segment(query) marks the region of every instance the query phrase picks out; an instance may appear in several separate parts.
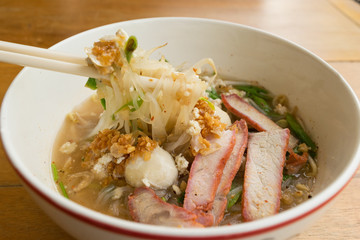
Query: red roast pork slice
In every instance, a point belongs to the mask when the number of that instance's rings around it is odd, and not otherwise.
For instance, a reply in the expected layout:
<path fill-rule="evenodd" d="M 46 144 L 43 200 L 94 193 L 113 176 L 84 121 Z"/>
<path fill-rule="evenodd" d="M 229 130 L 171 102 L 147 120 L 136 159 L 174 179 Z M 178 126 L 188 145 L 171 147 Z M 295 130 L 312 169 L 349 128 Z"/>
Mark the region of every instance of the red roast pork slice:
<path fill-rule="evenodd" d="M 185 193 L 184 204 L 184 208 L 196 214 L 198 217 L 197 221 L 205 226 L 211 226 L 214 222 L 214 217 L 211 212 L 218 187 L 226 163 L 229 158 L 235 143 L 235 130 L 227 130 L 218 138 L 214 138 L 210 140 L 211 146 L 217 146 L 219 149 L 207 155 L 198 154 L 195 158 L 190 170 L 188 184 Z"/>
<path fill-rule="evenodd" d="M 247 154 L 247 161 L 245 167 L 244 183 L 242 201 L 242 213 L 244 221 L 250 221 L 266 217 L 274 214 L 279 211 L 280 203 L 281 191 L 282 175 L 290 133 L 288 129 L 283 129 L 281 130 L 274 130 L 265 132 L 253 133 L 249 134 Z"/>
<path fill-rule="evenodd" d="M 247 123 L 254 128 L 259 131 L 265 131 L 278 130 L 283 129 L 265 115 L 252 106 L 247 102 L 236 94 L 224 95 L 224 93 L 221 97 L 223 102 L 227 109 L 235 115 L 246 120 Z M 291 135 L 289 141 L 289 147 L 292 149 L 296 145 L 298 141 L 295 137 Z"/>
<path fill-rule="evenodd" d="M 214 216 L 214 225 L 218 225 L 223 218 L 226 206 L 227 206 L 227 199 L 226 197 L 230 190 L 232 182 L 240 167 L 242 160 L 243 155 L 247 145 L 248 135 L 248 130 L 246 122 L 244 120 L 240 120 L 235 122 L 233 126 L 236 126 L 235 144 L 231 154 L 225 166 L 216 194 L 214 202 L 212 211 Z"/>
<path fill-rule="evenodd" d="M 128 205 L 130 213 L 134 221 L 149 224 L 177 227 L 204 227 L 196 221 L 197 216 L 194 214 L 183 208 L 167 203 L 157 196 L 153 190 L 149 188 L 145 187 L 138 187 L 134 192 L 129 198 Z"/>

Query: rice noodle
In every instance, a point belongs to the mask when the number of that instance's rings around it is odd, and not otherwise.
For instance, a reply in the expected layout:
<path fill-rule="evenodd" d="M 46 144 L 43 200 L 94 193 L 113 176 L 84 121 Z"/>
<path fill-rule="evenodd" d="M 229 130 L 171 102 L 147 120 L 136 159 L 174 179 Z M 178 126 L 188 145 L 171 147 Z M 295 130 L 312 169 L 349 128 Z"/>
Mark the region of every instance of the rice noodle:
<path fill-rule="evenodd" d="M 101 190 L 96 200 L 96 204 L 100 209 L 102 205 L 103 206 L 109 205 L 109 209 L 108 210 L 112 212 L 112 214 L 116 216 L 123 215 L 127 215 L 127 211 L 124 209 L 124 205 L 128 204 L 127 203 L 127 198 L 129 194 L 134 190 L 129 186 L 116 187 L 114 184 L 111 184 Z"/>
<path fill-rule="evenodd" d="M 93 135 L 106 128 L 123 128 L 127 134 L 142 127 L 147 131 L 151 129 L 151 138 L 160 142 L 168 142 L 169 149 L 173 150 L 189 141 L 189 137 L 184 136 L 191 117 L 191 111 L 200 97 L 205 96 L 205 91 L 208 87 L 208 83 L 200 79 L 199 75 L 204 67 L 212 69 L 215 73 L 206 80 L 210 83 L 213 82 L 217 74 L 214 63 L 211 59 L 207 58 L 201 60 L 190 67 L 182 71 L 177 70 L 162 58 L 160 60 L 151 59 L 150 55 L 159 48 L 164 47 L 166 44 L 147 51 L 137 48 L 134 52 L 130 62 L 126 60 L 124 49 L 119 47 L 120 59 L 121 66 L 113 66 L 114 70 L 110 75 L 110 82 L 98 81 L 97 88 L 99 99 L 105 98 L 106 104 L 106 108 L 100 118 L 98 124 L 90 134 Z M 116 42 L 117 46 L 125 46 L 126 37 L 126 33 L 122 32 L 121 34 L 107 38 Z M 176 139 L 181 136 L 180 140 Z M 90 59 L 94 59 L 92 55 Z"/>
<path fill-rule="evenodd" d="M 112 192 L 115 188 L 115 185 L 111 184 L 101 190 L 97 198 L 96 203 L 97 205 L 101 205 L 104 204 L 112 198 Z"/>
<path fill-rule="evenodd" d="M 308 161 L 312 170 L 313 171 L 309 174 L 307 175 L 315 177 L 318 171 L 317 165 L 314 159 L 310 156 L 308 156 Z"/>

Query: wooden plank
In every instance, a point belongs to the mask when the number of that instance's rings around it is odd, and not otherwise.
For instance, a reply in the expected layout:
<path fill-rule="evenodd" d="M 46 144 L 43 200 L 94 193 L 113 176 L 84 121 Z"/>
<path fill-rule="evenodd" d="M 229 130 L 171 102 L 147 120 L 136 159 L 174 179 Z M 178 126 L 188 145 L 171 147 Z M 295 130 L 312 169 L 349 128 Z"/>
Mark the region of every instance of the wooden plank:
<path fill-rule="evenodd" d="M 360 194 L 358 194 L 358 190 L 360 186 L 360 173 L 359 170 L 350 183 L 338 197 L 333 201 L 335 201 L 324 215 L 312 226 L 305 232 L 301 234 L 294 238 L 294 240 L 307 240 L 311 239 L 322 240 L 337 240 L 342 239 L 351 240 L 355 240 L 359 239 L 360 233 L 360 229 L 359 225 L 360 221 L 360 204 L 359 206 L 360 198 Z"/>
<path fill-rule="evenodd" d="M 240 1 L 226 0 L 194 0 L 172 1 L 159 0 L 147 1 L 109 0 L 105 1 L 87 0 L 72 1 L 72 0 L 34 1 L 20 0 L 16 1 L 7 0 L 0 2 L 0 32 L 1 40 L 10 41 L 42 47 L 48 47 L 72 35 L 91 28 L 119 21 L 149 17 L 179 16 L 211 18 L 239 23 L 262 29 L 286 38 L 303 46 L 328 61 L 345 77 L 356 93 L 360 97 L 360 31 L 358 14 L 353 12 L 359 8 L 350 0 L 306 0 L 300 1 L 278 0 L 264 1 L 244 0 Z M 66 233 L 50 221 L 48 217 L 39 209 L 22 187 L 17 187 L 20 183 L 15 173 L 5 158 L 4 150 L 0 147 L 0 239 L 72 239 Z M 358 172 L 354 179 L 343 192 L 339 195 L 329 211 L 307 231 L 299 235 L 295 240 L 310 239 L 358 239 L 360 235 L 359 203 L 360 173 Z M 0 102 L 12 80 L 21 69 L 21 67 L 0 63 Z"/>
<path fill-rule="evenodd" d="M 332 4 L 336 7 L 343 13 L 353 21 L 360 26 L 360 3 L 358 3 L 354 0 L 330 0 Z"/>
<path fill-rule="evenodd" d="M 330 65 L 334 67 L 345 79 L 349 84 L 351 87 L 355 92 L 358 98 L 360 98 L 360 62 L 330 62 Z"/>
<path fill-rule="evenodd" d="M 68 240 L 73 239 L 66 232 L 61 229 L 46 215 L 43 212 L 30 197 L 23 187 L 0 187 L 0 239 L 8 240 L 27 239 L 36 239 L 59 240 L 57 239 Z"/>
<path fill-rule="evenodd" d="M 21 0 L 17 1 L 5 1 L 0 9 L 0 35 L 3 40 L 18 42 L 37 46 L 48 47 L 65 38 L 84 30 L 110 23 L 132 19 L 151 17 L 178 16 L 211 18 L 239 23 L 259 28 L 281 36 L 293 41 L 312 51 L 326 60 L 338 61 L 349 60 L 360 60 L 360 30 L 356 24 L 343 14 L 327 0 L 314 0 L 291 1 L 283 0 L 261 1 L 245 0 L 241 1 L 223 0 L 208 1 L 204 0 L 165 1 L 161 0 L 155 0 L 150 3 L 146 0 L 132 1 L 121 0 L 104 2 L 93 0 L 86 1 L 82 0 L 78 1 L 32 1 Z"/>
<path fill-rule="evenodd" d="M 14 171 L 8 161 L 1 141 L 0 139 L 0 186 L 18 185 L 20 182 Z M 18 73 L 22 68 L 23 67 L 2 63 L 0 63 L 0 71 L 1 75 L 0 82 L 0 102 L 2 102 L 2 100 L 5 94 L 13 79 Z"/>
<path fill-rule="evenodd" d="M 0 62 L 0 71 L 1 75 L 0 79 L 0 102 L 2 102 L 2 100 L 6 92 L 12 81 L 20 71 L 22 68 L 22 67 L 10 64 Z"/>
<path fill-rule="evenodd" d="M 0 143 L 0 187 L 5 186 L 10 186 L 17 185 L 21 184 L 19 179 L 16 174 L 14 170 L 7 159 L 6 155 L 5 154 L 3 146 L 1 140 Z"/>

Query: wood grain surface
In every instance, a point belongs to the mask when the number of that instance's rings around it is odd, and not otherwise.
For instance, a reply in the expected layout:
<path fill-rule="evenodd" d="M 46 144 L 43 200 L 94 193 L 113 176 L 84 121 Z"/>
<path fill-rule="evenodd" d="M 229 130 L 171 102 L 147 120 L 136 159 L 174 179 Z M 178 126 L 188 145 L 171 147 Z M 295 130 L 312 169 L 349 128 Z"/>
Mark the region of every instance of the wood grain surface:
<path fill-rule="evenodd" d="M 209 18 L 229 21 L 247 25 L 262 29 L 286 38 L 305 47 L 328 62 L 343 75 L 359 97 L 360 89 L 360 5 L 352 0 L 212 0 L 138 0 L 104 0 L 100 1 L 90 0 L 31 0 L 0 0 L 0 40 L 14 42 L 47 48 L 64 39 L 80 32 L 99 26 L 116 22 L 140 18 L 176 16 Z M 40 210 L 27 193 L 6 158 L 3 148 L 0 142 L 0 239 L 73 239 L 56 225 Z M 358 172 L 345 190 L 336 198 L 329 211 L 308 230 L 293 239 L 299 240 L 308 239 L 360 239 L 360 195 L 358 191 L 360 187 L 360 173 Z M 0 102 L 14 77 L 22 68 L 11 64 L 0 63 Z"/>

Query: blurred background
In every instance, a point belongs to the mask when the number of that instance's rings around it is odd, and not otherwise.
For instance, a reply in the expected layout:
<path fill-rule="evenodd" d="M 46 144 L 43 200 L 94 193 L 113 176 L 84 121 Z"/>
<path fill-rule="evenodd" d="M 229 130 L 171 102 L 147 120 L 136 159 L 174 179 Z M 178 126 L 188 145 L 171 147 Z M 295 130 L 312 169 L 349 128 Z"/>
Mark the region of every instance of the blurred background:
<path fill-rule="evenodd" d="M 300 1 L 290 0 L 130 0 L 28 0 L 0 0 L 0 40 L 13 42 L 47 48 L 73 35 L 92 28 L 116 22 L 142 18 L 157 17 L 195 17 L 216 19 L 238 23 L 258 28 L 288 39 L 308 49 L 325 60 L 341 73 L 360 97 L 360 4 L 353 0 L 304 0 Z M 14 171 L 8 163 L 2 146 L 0 146 L 0 239 L 72 239 L 68 235 L 53 223 L 35 204 L 22 186 Z M 360 195 L 358 191 L 360 184 L 360 176 L 359 171 L 352 181 L 336 200 L 329 211 L 310 229 L 294 239 L 360 239 Z M 13 79 L 23 67 L 8 64 L 0 63 L 0 102 Z"/>

